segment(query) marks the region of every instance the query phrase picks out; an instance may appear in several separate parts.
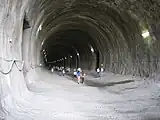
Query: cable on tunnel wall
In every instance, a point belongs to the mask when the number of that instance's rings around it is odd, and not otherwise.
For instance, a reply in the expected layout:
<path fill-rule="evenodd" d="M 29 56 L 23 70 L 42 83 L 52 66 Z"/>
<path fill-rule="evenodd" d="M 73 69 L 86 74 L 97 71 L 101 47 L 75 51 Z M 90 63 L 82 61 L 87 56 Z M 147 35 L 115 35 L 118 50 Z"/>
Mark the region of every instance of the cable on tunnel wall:
<path fill-rule="evenodd" d="M 2 57 L 0 57 L 2 59 L 7 62 L 11 62 L 9 69 L 6 71 L 3 70 L 5 69 L 0 68 L 0 72 L 3 74 L 9 74 L 11 72 L 14 65 L 15 63 L 16 68 L 20 71 L 24 70 L 23 69 L 24 63 L 25 62 L 20 60 L 14 59 L 12 60 L 6 59 Z M 20 62 L 21 63 L 21 67 L 18 67 L 17 62 Z"/>

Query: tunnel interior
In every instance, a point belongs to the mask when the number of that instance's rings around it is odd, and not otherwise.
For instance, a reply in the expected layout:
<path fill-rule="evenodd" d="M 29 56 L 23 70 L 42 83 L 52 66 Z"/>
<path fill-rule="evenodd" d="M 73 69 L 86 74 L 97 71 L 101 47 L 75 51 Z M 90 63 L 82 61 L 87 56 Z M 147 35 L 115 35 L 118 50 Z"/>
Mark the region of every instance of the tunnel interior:
<path fill-rule="evenodd" d="M 48 6 L 43 14 L 43 19 L 41 18 L 37 21 L 38 27 L 34 28 L 37 30 L 36 34 L 37 38 L 36 40 L 37 46 L 32 50 L 34 55 L 38 54 L 38 57 L 32 62 L 39 60 L 47 66 L 51 66 L 55 65 L 67 67 L 72 68 L 76 68 L 80 67 L 87 70 L 94 70 L 102 65 L 106 71 L 112 72 L 118 74 L 128 75 L 130 74 L 138 76 L 151 76 L 155 72 L 159 65 L 152 62 L 150 61 L 156 61 L 158 57 L 155 57 L 154 53 L 156 54 L 159 48 L 156 43 L 157 39 L 153 32 L 152 27 L 157 23 L 157 19 L 152 20 L 155 14 L 151 14 L 145 7 L 141 12 L 146 14 L 143 16 L 134 9 L 135 5 L 133 3 L 133 9 L 126 10 L 124 6 L 123 2 L 117 6 L 113 4 L 109 7 L 109 3 L 103 4 L 103 2 L 98 3 L 94 1 L 88 4 L 84 1 L 80 2 L 76 1 L 68 8 L 58 9 L 56 15 L 54 9 L 48 16 L 47 11 L 49 8 Z M 141 5 L 148 6 L 149 8 L 149 3 L 141 3 Z M 119 12 L 116 8 L 122 7 Z M 132 4 L 128 4 L 129 9 L 132 5 Z M 147 34 L 149 36 L 143 36 Z M 156 45 L 158 47 L 153 47 Z"/>
<path fill-rule="evenodd" d="M 130 83 L 137 80 L 132 80 L 134 76 L 140 77 L 139 82 L 143 78 L 154 79 L 159 79 L 160 69 L 160 53 L 159 55 L 160 47 L 160 13 L 160 2 L 156 0 L 70 0 L 0 0 L 0 58 L 0 119 L 15 120 L 46 119 L 50 114 L 53 118 L 55 114 L 59 117 L 65 117 L 60 113 L 64 112 L 70 115 L 68 118 L 73 118 L 72 113 L 79 114 L 79 120 L 88 120 L 88 118 L 94 116 L 92 120 L 97 118 L 98 113 L 95 115 L 93 110 L 99 111 L 99 102 L 103 103 L 106 110 L 100 109 L 101 117 L 107 120 L 106 111 L 110 107 L 106 106 L 106 98 L 111 102 L 115 102 L 115 98 L 121 101 L 118 103 L 124 103 L 123 98 L 126 100 L 129 106 L 128 101 L 134 101 L 131 99 L 126 99 L 132 96 L 137 97 L 138 90 L 133 92 L 127 92 L 127 96 L 126 94 L 114 96 L 107 91 L 102 91 L 102 89 L 85 86 L 77 86 L 71 80 L 51 74 L 51 70 L 43 69 L 54 66 L 60 66 L 74 70 L 80 67 L 84 70 L 96 73 L 96 69 L 102 66 L 105 70 L 104 74 L 112 73 L 113 76 L 110 78 L 101 77 L 104 83 L 111 80 L 111 84 L 104 84 L 110 86 L 115 85 L 115 89 L 119 92 L 119 88 L 116 88 L 116 85 L 125 83 L 124 77 L 132 76 L 130 78 L 126 78 Z M 147 98 L 159 93 L 155 84 L 152 91 L 147 90 L 143 92 L 139 90 Z M 77 104 L 77 98 L 81 99 L 85 94 L 83 104 Z M 153 107 L 153 109 L 149 109 L 143 108 L 146 110 L 160 110 Z M 98 84 L 96 82 L 101 80 L 93 81 L 88 83 Z M 137 105 L 126 107 L 129 113 L 129 109 Z M 113 115 L 118 112 L 114 109 L 112 112 Z M 65 106 L 61 108 L 57 104 Z M 82 110 L 87 111 L 85 115 Z M 45 114 L 43 116 L 39 115 L 39 113 Z M 105 87 L 103 83 L 99 85 Z M 113 97 L 113 101 L 108 98 Z M 120 105 L 119 109 L 124 108 Z M 134 113 L 140 113 L 138 110 Z M 91 104 L 88 106 L 84 103 Z M 83 109 L 80 105 L 85 106 Z M 83 115 L 86 119 L 81 118 Z M 143 96 L 139 96 L 143 100 Z M 56 114 L 58 110 L 60 114 Z M 95 108 L 94 103 L 97 103 Z M 147 102 L 149 105 L 152 103 Z M 117 103 L 115 103 L 117 109 Z M 159 104 L 154 106 L 159 106 Z"/>
<path fill-rule="evenodd" d="M 50 36 L 44 43 L 42 47 L 42 53 L 41 53 L 44 60 L 45 65 L 50 66 L 62 66 L 66 68 L 75 69 L 80 68 L 88 70 L 96 69 L 94 68 L 99 66 L 97 66 L 97 59 L 99 59 L 96 53 L 98 52 L 98 51 L 95 44 L 93 38 L 86 32 L 88 31 L 84 31 L 76 29 L 67 29 L 69 30 L 65 30 L 59 31 Z"/>

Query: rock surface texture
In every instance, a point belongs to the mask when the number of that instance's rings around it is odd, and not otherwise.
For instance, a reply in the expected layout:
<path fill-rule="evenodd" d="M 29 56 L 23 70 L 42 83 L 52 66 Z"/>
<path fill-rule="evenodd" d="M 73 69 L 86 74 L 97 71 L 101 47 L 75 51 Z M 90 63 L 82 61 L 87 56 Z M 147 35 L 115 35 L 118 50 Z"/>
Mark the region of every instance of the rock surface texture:
<path fill-rule="evenodd" d="M 157 0 L 0 0 L 0 119 L 9 120 L 60 120 L 70 120 L 74 119 L 79 120 L 105 120 L 109 119 L 114 120 L 160 120 L 159 110 L 159 90 L 160 85 L 157 83 L 156 87 L 151 86 L 149 87 L 136 89 L 135 91 L 128 91 L 117 95 L 108 93 L 106 88 L 101 89 L 92 87 L 82 86 L 80 87 L 67 79 L 56 75 L 52 75 L 43 68 L 39 69 L 40 64 L 46 68 L 50 65 L 62 65 L 72 68 L 80 67 L 87 71 L 93 71 L 102 64 L 107 72 L 111 72 L 115 74 L 140 76 L 140 77 L 159 79 L 160 66 L 159 62 L 160 56 L 159 52 L 160 50 L 160 13 L 160 2 Z M 146 38 L 142 35 L 144 31 L 150 34 Z M 131 97 L 130 95 L 135 96 L 135 102 Z M 119 79 L 115 75 L 113 81 Z M 136 96 L 140 91 L 142 95 Z M 135 111 L 128 109 L 134 107 Z M 121 102 L 126 100 L 126 105 Z M 112 88 L 118 91 L 119 88 Z M 55 81 L 60 79 L 62 81 Z"/>

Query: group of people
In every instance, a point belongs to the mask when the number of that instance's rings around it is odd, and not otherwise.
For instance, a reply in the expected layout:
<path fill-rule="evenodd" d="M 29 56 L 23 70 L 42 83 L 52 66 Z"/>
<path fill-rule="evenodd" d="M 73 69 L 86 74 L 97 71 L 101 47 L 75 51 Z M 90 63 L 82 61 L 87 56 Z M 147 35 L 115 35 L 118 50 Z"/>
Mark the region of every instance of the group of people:
<path fill-rule="evenodd" d="M 85 75 L 84 71 L 81 70 L 81 68 L 76 69 L 78 70 L 75 69 L 73 75 L 74 73 L 74 76 L 77 80 L 78 84 L 83 83 L 84 83 L 84 79 Z"/>
<path fill-rule="evenodd" d="M 83 72 L 81 68 L 76 69 L 78 70 L 74 69 L 74 73 L 72 74 L 74 74 L 74 78 L 76 78 L 76 79 L 78 83 L 78 84 L 83 83 L 84 83 L 84 79 L 85 75 L 84 70 Z M 69 68 L 65 68 L 62 66 L 63 67 L 54 66 L 52 67 L 51 68 L 51 69 L 52 74 L 55 70 L 56 71 L 60 72 L 62 76 L 65 76 L 66 72 L 70 72 L 70 69 Z"/>
<path fill-rule="evenodd" d="M 60 66 L 53 66 L 51 69 L 52 74 L 55 70 L 56 71 L 61 73 L 61 75 L 65 76 L 66 72 L 70 72 L 70 68 L 66 68 L 62 66 L 58 67 Z"/>
<path fill-rule="evenodd" d="M 85 75 L 84 70 L 83 72 L 81 68 L 76 69 L 78 70 L 74 69 L 74 73 L 72 74 L 74 74 L 74 78 L 76 78 L 76 79 L 78 83 L 78 84 L 83 83 L 84 83 L 84 79 Z M 51 68 L 51 72 L 57 71 L 61 72 L 61 75 L 65 76 L 66 72 L 70 72 L 70 69 L 68 68 L 69 69 L 62 67 L 55 66 Z M 101 67 L 96 69 L 96 71 L 99 77 L 101 77 L 101 76 L 104 71 L 103 64 L 101 64 Z"/>

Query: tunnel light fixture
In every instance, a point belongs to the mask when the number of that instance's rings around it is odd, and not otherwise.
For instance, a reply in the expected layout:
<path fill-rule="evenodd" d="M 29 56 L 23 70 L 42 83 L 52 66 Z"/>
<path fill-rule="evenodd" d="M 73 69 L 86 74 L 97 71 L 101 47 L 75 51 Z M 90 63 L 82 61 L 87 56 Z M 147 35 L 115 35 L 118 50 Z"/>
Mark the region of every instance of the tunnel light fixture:
<path fill-rule="evenodd" d="M 42 29 L 42 25 L 40 25 L 37 30 L 36 36 L 38 36 L 40 30 L 41 32 Z"/>
<path fill-rule="evenodd" d="M 65 59 L 67 59 L 66 56 Z"/>
<path fill-rule="evenodd" d="M 41 44 L 42 47 L 44 43 L 44 39 Z"/>
<path fill-rule="evenodd" d="M 77 53 L 77 57 L 78 56 L 81 54 Z"/>
<path fill-rule="evenodd" d="M 42 30 L 42 25 L 40 25 L 38 29 L 38 31 Z"/>
<path fill-rule="evenodd" d="M 69 57 L 72 58 L 72 56 Z"/>
<path fill-rule="evenodd" d="M 42 51 L 45 52 L 45 50 Z"/>
<path fill-rule="evenodd" d="M 150 34 L 148 30 L 147 31 L 143 31 L 142 36 L 144 38 L 146 38 L 150 36 Z"/>
<path fill-rule="evenodd" d="M 91 52 L 94 53 L 94 50 L 92 46 L 91 48 Z"/>

